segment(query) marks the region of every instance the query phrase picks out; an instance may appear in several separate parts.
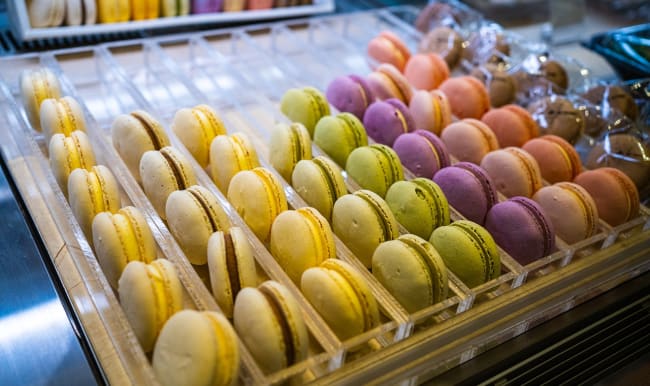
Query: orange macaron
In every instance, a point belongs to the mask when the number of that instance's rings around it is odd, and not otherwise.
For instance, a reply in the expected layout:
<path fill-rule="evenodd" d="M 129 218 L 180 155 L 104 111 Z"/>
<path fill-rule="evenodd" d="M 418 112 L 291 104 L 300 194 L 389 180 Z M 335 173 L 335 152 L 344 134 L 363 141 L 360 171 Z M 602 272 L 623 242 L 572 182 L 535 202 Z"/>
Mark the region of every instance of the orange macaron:
<path fill-rule="evenodd" d="M 446 94 L 450 102 L 453 114 L 459 119 L 468 118 L 480 119 L 490 109 L 490 100 L 488 91 L 484 84 L 477 79 L 471 76 L 461 76 L 459 77 L 451 77 L 446 80 L 439 86 L 439 90 Z"/>
<path fill-rule="evenodd" d="M 485 113 L 481 119 L 486 124 L 490 127 L 497 137 L 501 147 L 514 146 L 520 147 L 529 140 L 539 135 L 539 128 L 532 116 L 527 110 L 517 105 L 509 104 L 502 107 L 492 109 Z"/>
<path fill-rule="evenodd" d="M 499 144 L 495 135 L 489 127 L 479 120 L 468 118 L 450 124 L 442 130 L 441 137 L 451 155 L 460 161 L 464 161 L 479 164 L 484 156 L 490 152 L 499 149 Z"/>
<path fill-rule="evenodd" d="M 404 75 L 411 85 L 417 89 L 430 90 L 435 89 L 450 76 L 450 71 L 448 66 L 444 59 L 439 55 L 435 53 L 419 53 L 410 57 L 404 69 Z"/>
<path fill-rule="evenodd" d="M 522 148 L 531 154 L 538 161 L 543 178 L 550 183 L 554 183 L 564 181 L 572 181 L 581 172 L 582 168 L 579 156 L 576 150 L 571 144 L 561 137 L 553 135 L 545 135 L 540 137 L 531 139 L 524 144 Z"/>
<path fill-rule="evenodd" d="M 367 55 L 378 64 L 387 63 L 394 65 L 398 70 L 402 71 L 410 56 L 410 51 L 404 42 L 394 33 L 386 30 L 381 32 L 368 43 L 367 48 Z"/>

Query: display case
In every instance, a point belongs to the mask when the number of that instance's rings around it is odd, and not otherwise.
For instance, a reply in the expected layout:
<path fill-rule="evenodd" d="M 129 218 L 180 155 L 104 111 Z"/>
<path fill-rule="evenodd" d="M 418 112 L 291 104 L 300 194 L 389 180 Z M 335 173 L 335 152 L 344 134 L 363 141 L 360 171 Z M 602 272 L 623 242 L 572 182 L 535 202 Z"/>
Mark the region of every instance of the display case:
<path fill-rule="evenodd" d="M 262 276 L 284 283 L 298 300 L 310 334 L 309 358 L 279 372 L 265 375 L 243 343 L 239 344 L 242 357 L 240 384 L 274 384 L 288 382 L 327 384 L 411 384 L 421 382 L 461 363 L 649 269 L 650 261 L 650 209 L 642 205 L 637 217 L 615 228 L 601 221 L 596 235 L 572 245 L 557 239 L 558 251 L 523 267 L 503 250 L 499 251 L 503 267 L 500 277 L 471 289 L 450 272 L 449 295 L 444 301 L 409 314 L 337 238 L 337 256 L 360 269 L 381 309 L 382 321 L 376 328 L 343 342 L 334 334 L 272 257 L 266 244 L 259 240 L 169 127 L 177 109 L 205 103 L 216 109 L 230 133 L 245 132 L 250 136 L 264 166 L 269 167 L 269 132 L 276 122 L 289 122 L 278 107 L 286 89 L 310 85 L 323 90 L 334 77 L 345 74 L 367 74 L 371 69 L 365 53 L 366 42 L 385 28 L 397 33 L 414 51 L 421 34 L 411 26 L 420 9 L 407 6 L 130 41 L 10 57 L 0 60 L 0 134 L 2 153 L 84 329 L 110 384 L 158 384 L 148 356 L 143 352 L 120 306 L 119 300 L 107 281 L 50 168 L 44 136 L 31 127 L 21 100 L 18 80 L 22 71 L 46 66 L 60 78 L 63 94 L 72 96 L 82 104 L 97 162 L 107 166 L 119 182 L 121 204 L 141 208 L 155 236 L 159 258 L 168 259 L 178 270 L 184 289 L 185 308 L 220 311 L 208 287 L 205 268 L 192 265 L 112 145 L 110 131 L 115 116 L 139 109 L 146 110 L 162 122 L 174 146 L 190 159 L 199 183 L 218 198 L 222 223 L 242 227 L 251 242 Z M 285 180 L 281 183 L 291 209 L 307 205 Z M 359 189 L 355 182 L 346 177 L 348 191 Z M 452 219 L 463 218 L 452 208 Z M 325 154 L 314 145 L 313 155 Z"/>

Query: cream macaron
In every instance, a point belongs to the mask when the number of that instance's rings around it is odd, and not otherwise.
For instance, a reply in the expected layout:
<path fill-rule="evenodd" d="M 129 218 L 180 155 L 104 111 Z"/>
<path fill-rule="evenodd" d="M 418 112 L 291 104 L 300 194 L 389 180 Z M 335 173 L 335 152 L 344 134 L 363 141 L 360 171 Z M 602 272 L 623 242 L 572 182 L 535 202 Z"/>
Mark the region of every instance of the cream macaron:
<path fill-rule="evenodd" d="M 42 102 L 47 99 L 57 99 L 61 97 L 61 86 L 57 77 L 49 68 L 41 67 L 40 68 L 23 71 L 20 76 L 20 90 L 22 102 L 29 122 L 36 131 L 41 131 L 40 120 L 40 107 Z"/>
<path fill-rule="evenodd" d="M 156 151 L 148 151 L 143 154 L 140 163 L 140 173 L 142 180 L 143 190 L 160 216 L 164 219 L 166 218 L 165 206 L 169 195 L 173 192 L 178 190 L 182 190 L 196 184 L 196 177 L 192 167 L 188 159 L 174 147 L 168 146 Z"/>
<path fill-rule="evenodd" d="M 296 191 L 306 203 L 314 208 L 329 221 L 331 218 L 333 206 L 336 200 L 347 193 L 347 191 L 341 168 L 335 162 L 324 156 L 317 156 L 310 160 L 302 160 L 296 164 L 292 174 L 292 185 Z"/>
<path fill-rule="evenodd" d="M 66 12 L 66 0 L 32 0 L 27 2 L 27 6 L 30 24 L 32 28 L 55 27 L 60 25 L 63 23 Z"/>
<path fill-rule="evenodd" d="M 235 329 L 263 371 L 268 374 L 296 364 L 307 357 L 309 342 L 308 332 L 298 302 L 285 286 L 275 281 L 265 281 L 256 288 L 245 288 L 241 290 L 235 301 L 233 322 Z"/>
<path fill-rule="evenodd" d="M 177 111 L 174 116 L 172 126 L 172 130 L 202 167 L 207 167 L 210 160 L 209 156 L 211 143 L 216 136 L 226 134 L 226 129 L 224 124 L 214 110 L 208 105 L 202 104 L 191 108 L 183 108 Z"/>
<path fill-rule="evenodd" d="M 227 193 L 230 182 L 235 174 L 243 170 L 250 170 L 260 166 L 257 153 L 249 137 L 244 133 L 239 132 L 231 135 L 220 135 L 214 138 L 210 146 L 210 151 L 209 160 L 211 177 L 217 186 L 223 193 Z"/>
<path fill-rule="evenodd" d="M 131 206 L 120 208 L 117 213 L 105 212 L 98 213 L 94 218 L 92 224 L 92 232 L 94 249 L 99 263 L 109 283 L 116 290 L 118 281 L 127 264 L 132 261 L 141 261 L 148 264 L 156 258 L 156 244 L 151 231 L 142 213 L 138 208 Z"/>
<path fill-rule="evenodd" d="M 68 137 L 60 133 L 53 136 L 50 141 L 48 149 L 50 166 L 59 185 L 64 195 L 68 197 L 67 184 L 68 178 L 72 171 L 77 168 L 87 169 L 88 170 L 94 166 L 96 161 L 93 149 L 87 136 L 83 131 L 73 131 Z"/>
<path fill-rule="evenodd" d="M 153 349 L 157 338 L 166 321 L 174 314 L 183 308 L 183 288 L 174 265 L 166 259 L 157 259 L 148 264 L 140 261 L 133 261 L 128 263 L 122 273 L 118 282 L 118 293 L 121 306 L 133 330 L 145 353 L 150 353 Z"/>
<path fill-rule="evenodd" d="M 55 133 L 61 133 L 68 137 L 74 131 L 87 131 L 84 114 L 80 105 L 74 98 L 68 96 L 57 99 L 52 98 L 44 100 L 41 104 L 40 109 L 40 125 L 47 142 Z"/>

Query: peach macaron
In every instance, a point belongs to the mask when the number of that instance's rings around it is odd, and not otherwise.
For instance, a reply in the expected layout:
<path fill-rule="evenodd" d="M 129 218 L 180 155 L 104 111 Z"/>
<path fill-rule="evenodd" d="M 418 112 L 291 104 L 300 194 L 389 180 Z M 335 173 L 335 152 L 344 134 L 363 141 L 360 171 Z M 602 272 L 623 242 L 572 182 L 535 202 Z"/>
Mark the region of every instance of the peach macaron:
<path fill-rule="evenodd" d="M 537 191 L 542 187 L 542 178 L 539 166 L 535 158 L 526 151 L 516 147 L 508 147 L 488 153 L 482 160 L 480 166 L 486 170 L 495 183 L 498 190 L 507 197 L 522 196 L 530 198 Z"/>
<path fill-rule="evenodd" d="M 545 135 L 540 137 L 531 139 L 524 144 L 522 148 L 533 156 L 537 160 L 543 178 L 550 183 L 554 183 L 564 181 L 572 181 L 582 170 L 581 162 L 578 154 L 576 150 L 571 144 L 561 137 L 553 135 Z"/>
<path fill-rule="evenodd" d="M 460 76 L 446 79 L 439 87 L 439 90 L 446 94 L 450 102 L 453 114 L 460 119 L 467 118 L 471 118 L 480 119 L 490 108 L 490 99 L 488 90 L 482 82 L 471 76 Z"/>
<path fill-rule="evenodd" d="M 417 89 L 430 90 L 435 89 L 450 76 L 450 71 L 448 66 L 444 59 L 439 55 L 435 53 L 419 53 L 410 57 L 403 71 L 405 76 L 412 86 Z"/>
<path fill-rule="evenodd" d="M 383 100 L 392 98 L 396 98 L 408 105 L 412 96 L 413 91 L 411 86 L 408 81 L 400 71 L 393 65 L 384 63 L 380 65 L 372 72 L 367 76 L 366 80 L 369 87 L 372 92 L 377 99 Z"/>
<path fill-rule="evenodd" d="M 515 146 L 520 147 L 529 140 L 539 135 L 539 127 L 528 111 L 520 106 L 512 104 L 509 104 L 502 107 L 491 109 L 480 119 L 490 127 L 497 137 L 501 147 Z"/>
<path fill-rule="evenodd" d="M 623 172 L 615 168 L 607 167 L 585 171 L 579 174 L 573 181 L 586 190 L 594 200 L 600 217 L 610 225 L 615 226 L 622 224 L 634 218 L 638 214 L 640 206 L 638 191 L 633 181 Z"/>
<path fill-rule="evenodd" d="M 368 43 L 367 48 L 367 55 L 379 64 L 384 63 L 388 63 L 393 65 L 402 72 L 406 63 L 410 57 L 410 51 L 404 42 L 397 35 L 392 32 L 386 30 L 381 32 Z"/>
<path fill-rule="evenodd" d="M 437 90 L 431 91 L 419 90 L 414 92 L 409 105 L 409 109 L 417 129 L 426 130 L 438 135 L 452 122 L 452 116 L 451 107 L 445 94 Z"/>
<path fill-rule="evenodd" d="M 479 164 L 486 154 L 499 148 L 499 144 L 495 134 L 486 124 L 476 119 L 467 118 L 452 123 L 443 129 L 440 137 L 445 144 L 450 154 L 455 157 L 460 161 L 465 161 Z"/>

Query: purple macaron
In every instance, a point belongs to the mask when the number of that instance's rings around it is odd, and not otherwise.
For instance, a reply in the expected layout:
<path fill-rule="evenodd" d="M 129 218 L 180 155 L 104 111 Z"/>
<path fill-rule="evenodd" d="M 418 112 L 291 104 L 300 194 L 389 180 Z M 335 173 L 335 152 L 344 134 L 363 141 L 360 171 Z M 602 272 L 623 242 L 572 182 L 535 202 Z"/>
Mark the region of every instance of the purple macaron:
<path fill-rule="evenodd" d="M 485 226 L 493 237 L 495 242 L 522 265 L 528 264 L 555 251 L 555 233 L 551 222 L 541 207 L 534 200 L 520 196 L 516 196 L 493 206 L 487 214 Z"/>
<path fill-rule="evenodd" d="M 367 109 L 364 115 L 363 120 L 364 126 L 368 135 L 377 142 L 392 147 L 395 141 L 399 135 L 415 130 L 415 124 L 409 109 L 404 103 L 395 98 L 391 98 L 381 101 L 377 101 L 371 104 Z"/>
<path fill-rule="evenodd" d="M 375 98 L 365 79 L 356 75 L 348 75 L 335 78 L 328 86 L 326 92 L 326 97 L 330 104 L 341 112 L 348 112 L 353 114 L 362 120 L 367 107 L 375 100 Z"/>
<path fill-rule="evenodd" d="M 432 179 L 435 174 L 441 169 L 450 165 L 450 157 L 445 145 L 439 137 L 428 131 L 419 129 L 409 133 L 402 134 L 394 141 L 393 148 L 398 155 L 403 165 L 408 169 L 416 176 Z"/>
<path fill-rule="evenodd" d="M 222 8 L 222 0 L 192 0 L 191 5 L 191 14 L 200 14 L 207 13 L 220 12 Z"/>
<path fill-rule="evenodd" d="M 442 169 L 435 174 L 433 179 L 440 187 L 447 198 L 449 205 L 453 207 L 466 218 L 481 225 L 485 224 L 485 219 L 488 212 L 498 201 L 498 197 L 496 187 L 493 181 L 484 169 L 479 166 L 469 162 L 460 162 Z"/>

